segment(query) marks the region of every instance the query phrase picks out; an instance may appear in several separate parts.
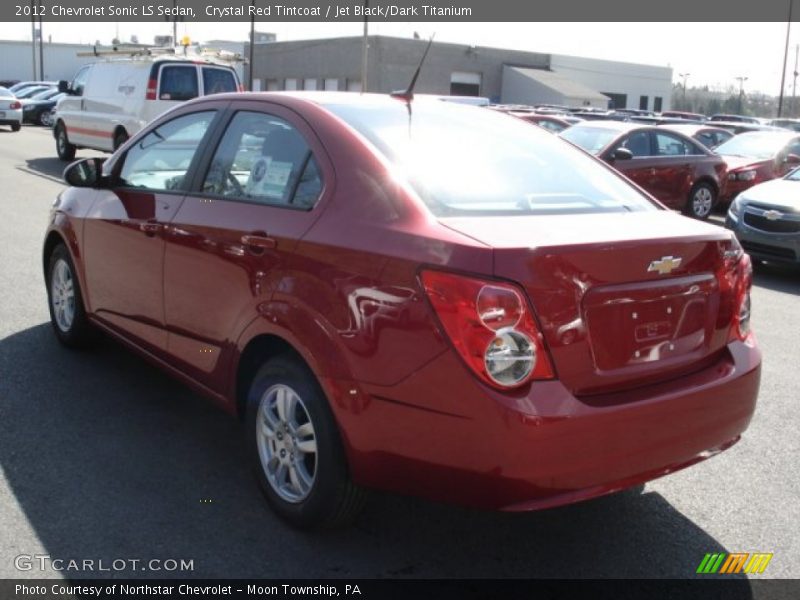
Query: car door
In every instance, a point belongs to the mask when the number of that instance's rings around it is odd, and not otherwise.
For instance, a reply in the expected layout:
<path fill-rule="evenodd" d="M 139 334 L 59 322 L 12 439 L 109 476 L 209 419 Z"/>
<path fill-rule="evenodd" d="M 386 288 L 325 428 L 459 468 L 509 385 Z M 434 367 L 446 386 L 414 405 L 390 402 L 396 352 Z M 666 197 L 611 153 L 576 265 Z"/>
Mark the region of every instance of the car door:
<path fill-rule="evenodd" d="M 651 136 L 649 130 L 636 130 L 622 137 L 607 153 L 604 158 L 627 177 L 652 194 L 652 181 L 654 170 L 654 161 Z M 629 159 L 612 159 L 614 151 L 619 148 L 625 148 L 630 151 L 633 157 Z"/>
<path fill-rule="evenodd" d="M 234 104 L 224 132 L 216 146 L 209 149 L 193 189 L 170 222 L 165 253 L 164 288 L 165 317 L 168 330 L 168 350 L 176 365 L 198 382 L 212 390 L 222 392 L 227 380 L 224 375 L 239 335 L 258 314 L 287 268 L 294 246 L 319 216 L 318 201 L 332 185 L 333 171 L 321 145 L 307 124 L 291 111 L 270 103 L 241 101 Z"/>
<path fill-rule="evenodd" d="M 166 333 L 164 327 L 163 286 L 164 227 L 174 216 L 183 201 L 189 172 L 219 111 L 209 108 L 175 117 L 143 132 L 113 166 L 110 187 L 99 191 L 86 219 L 83 234 L 84 259 L 90 307 L 95 316 L 111 328 L 123 333 L 150 350 L 161 351 L 166 349 Z"/>
<path fill-rule="evenodd" d="M 654 157 L 652 165 L 652 176 L 651 185 L 652 193 L 667 206 L 674 209 L 681 209 L 685 206 L 689 193 L 694 181 L 694 165 L 705 156 L 692 142 L 670 132 L 656 131 L 653 133 L 654 149 Z"/>

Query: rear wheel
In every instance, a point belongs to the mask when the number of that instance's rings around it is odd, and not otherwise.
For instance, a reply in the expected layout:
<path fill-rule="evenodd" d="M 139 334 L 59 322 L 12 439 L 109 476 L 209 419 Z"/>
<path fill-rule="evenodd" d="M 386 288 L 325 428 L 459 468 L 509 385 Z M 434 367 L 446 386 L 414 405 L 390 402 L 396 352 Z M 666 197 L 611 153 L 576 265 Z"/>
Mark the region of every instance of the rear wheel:
<path fill-rule="evenodd" d="M 92 341 L 92 329 L 86 315 L 79 283 L 75 273 L 74 264 L 64 244 L 57 244 L 50 256 L 47 273 L 47 283 L 48 301 L 52 325 L 55 333 L 60 342 L 71 347 L 84 347 Z"/>
<path fill-rule="evenodd" d="M 716 190 L 711 184 L 704 182 L 699 182 L 692 187 L 686 208 L 686 212 L 688 215 L 698 219 L 707 219 L 716 201 Z"/>
<path fill-rule="evenodd" d="M 21 123 L 15 123 L 11 125 L 11 128 L 13 132 L 17 132 L 20 131 L 21 127 Z"/>
<path fill-rule="evenodd" d="M 346 460 L 338 430 L 326 398 L 310 371 L 298 360 L 288 357 L 279 357 L 269 361 L 258 371 L 249 390 L 247 417 L 248 450 L 260 487 L 272 509 L 293 526 L 304 529 L 340 527 L 352 523 L 364 505 L 365 492 L 350 481 Z"/>
<path fill-rule="evenodd" d="M 59 122 L 56 126 L 55 136 L 58 156 L 61 160 L 70 161 L 75 158 L 76 148 L 73 144 L 69 143 L 66 128 L 62 122 Z"/>

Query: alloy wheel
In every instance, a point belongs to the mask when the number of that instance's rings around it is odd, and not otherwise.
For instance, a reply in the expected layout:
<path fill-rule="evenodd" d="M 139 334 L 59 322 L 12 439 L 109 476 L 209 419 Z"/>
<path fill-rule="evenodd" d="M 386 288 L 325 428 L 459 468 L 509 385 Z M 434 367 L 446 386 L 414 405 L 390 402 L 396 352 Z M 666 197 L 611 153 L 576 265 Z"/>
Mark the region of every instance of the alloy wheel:
<path fill-rule="evenodd" d="M 53 267 L 50 286 L 51 296 L 51 301 L 56 324 L 61 331 L 65 333 L 69 332 L 73 324 L 75 316 L 75 294 L 73 277 L 71 269 L 69 265 L 65 260 L 60 258 Z"/>

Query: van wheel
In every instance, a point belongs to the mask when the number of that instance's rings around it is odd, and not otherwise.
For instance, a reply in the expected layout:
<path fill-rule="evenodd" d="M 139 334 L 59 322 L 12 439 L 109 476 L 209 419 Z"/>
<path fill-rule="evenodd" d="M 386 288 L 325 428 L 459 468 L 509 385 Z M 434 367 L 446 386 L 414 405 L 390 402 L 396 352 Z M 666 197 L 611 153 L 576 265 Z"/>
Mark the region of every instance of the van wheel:
<path fill-rule="evenodd" d="M 688 216 L 703 220 L 708 218 L 716 201 L 716 191 L 713 186 L 705 182 L 698 182 L 692 188 L 690 192 L 688 202 L 685 211 Z"/>
<path fill-rule="evenodd" d="M 76 146 L 70 143 L 67 136 L 67 132 L 63 122 L 59 122 L 56 127 L 55 136 L 58 156 L 61 160 L 70 161 L 75 158 L 76 150 Z"/>
<path fill-rule="evenodd" d="M 298 360 L 285 356 L 269 360 L 257 373 L 249 390 L 247 412 L 247 447 L 257 479 L 269 505 L 277 514 L 293 526 L 303 529 L 319 529 L 345 526 L 353 521 L 362 509 L 365 499 L 365 491 L 351 482 L 339 432 L 326 398 L 311 372 Z"/>
<path fill-rule="evenodd" d="M 129 138 L 127 131 L 121 130 L 115 134 L 113 142 L 113 150 L 115 151 L 125 143 Z"/>

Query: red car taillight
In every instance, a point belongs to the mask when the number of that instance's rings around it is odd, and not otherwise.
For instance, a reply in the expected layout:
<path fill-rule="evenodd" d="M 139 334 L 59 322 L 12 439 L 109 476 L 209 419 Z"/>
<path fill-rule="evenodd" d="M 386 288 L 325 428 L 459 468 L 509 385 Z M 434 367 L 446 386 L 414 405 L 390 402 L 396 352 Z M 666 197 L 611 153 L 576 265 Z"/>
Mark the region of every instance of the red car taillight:
<path fill-rule="evenodd" d="M 157 81 L 154 79 L 149 79 L 146 90 L 146 100 L 156 100 L 157 85 Z"/>
<path fill-rule="evenodd" d="M 13 101 L 15 102 L 11 102 L 9 106 L 9 110 L 16 110 L 21 108 L 22 104 L 17 101 Z"/>
<path fill-rule="evenodd" d="M 536 379 L 553 379 L 554 372 L 546 351 L 544 340 L 521 290 L 510 284 L 484 280 L 438 271 L 422 271 L 421 278 L 424 289 L 447 335 L 462 358 L 474 372 L 490 385 L 504 389 L 517 387 Z"/>
<path fill-rule="evenodd" d="M 752 285 L 752 276 L 753 272 L 751 258 L 744 252 L 736 238 L 732 238 L 728 243 L 723 245 L 722 249 L 723 253 L 722 270 L 718 275 L 722 292 L 729 291 L 733 298 L 733 308 L 731 316 L 731 325 L 728 341 L 746 341 L 751 337 L 750 324 L 750 292 Z"/>

